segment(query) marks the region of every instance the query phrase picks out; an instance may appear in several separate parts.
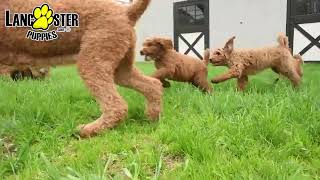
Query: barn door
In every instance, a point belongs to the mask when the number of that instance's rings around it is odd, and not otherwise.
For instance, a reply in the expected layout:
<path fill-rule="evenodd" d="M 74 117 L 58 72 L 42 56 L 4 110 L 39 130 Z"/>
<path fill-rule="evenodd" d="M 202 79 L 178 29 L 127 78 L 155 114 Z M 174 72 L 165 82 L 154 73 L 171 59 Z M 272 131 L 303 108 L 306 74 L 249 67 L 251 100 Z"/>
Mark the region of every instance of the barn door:
<path fill-rule="evenodd" d="M 174 42 L 175 48 L 178 52 L 200 58 L 201 60 L 205 48 L 209 48 L 209 0 L 189 0 L 187 1 L 178 2 L 174 3 Z"/>
<path fill-rule="evenodd" d="M 301 54 L 305 60 L 310 61 L 320 61 L 320 0 L 288 0 L 288 4 L 287 27 L 287 33 L 289 37 L 290 42 L 290 46 L 294 54 Z"/>

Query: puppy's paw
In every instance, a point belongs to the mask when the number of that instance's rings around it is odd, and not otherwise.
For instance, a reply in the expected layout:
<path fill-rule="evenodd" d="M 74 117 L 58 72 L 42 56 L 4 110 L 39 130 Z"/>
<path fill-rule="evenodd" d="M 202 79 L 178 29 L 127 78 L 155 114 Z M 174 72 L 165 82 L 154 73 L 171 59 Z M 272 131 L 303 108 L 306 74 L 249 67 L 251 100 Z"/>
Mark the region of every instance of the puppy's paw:
<path fill-rule="evenodd" d="M 160 118 L 161 110 L 160 108 L 150 108 L 146 113 L 146 115 L 149 119 L 150 121 L 154 122 L 158 122 Z"/>
<path fill-rule="evenodd" d="M 170 88 L 171 86 L 170 82 L 166 81 L 162 82 L 163 89 L 164 88 Z"/>
<path fill-rule="evenodd" d="M 81 138 L 88 138 L 93 137 L 97 135 L 97 133 L 90 125 L 86 125 L 82 124 L 83 125 L 79 125 L 77 128 L 77 132 Z"/>
<path fill-rule="evenodd" d="M 213 79 L 212 78 L 211 83 L 216 84 L 220 82 L 215 79 Z"/>
<path fill-rule="evenodd" d="M 206 90 L 205 93 L 210 94 L 214 93 L 214 92 L 213 88 L 210 88 Z"/>
<path fill-rule="evenodd" d="M 147 117 L 148 117 L 150 121 L 155 122 L 159 121 L 160 117 L 161 117 L 161 113 L 162 109 L 161 99 L 160 99 L 153 101 L 154 102 L 148 104 L 147 108 L 145 113 Z"/>

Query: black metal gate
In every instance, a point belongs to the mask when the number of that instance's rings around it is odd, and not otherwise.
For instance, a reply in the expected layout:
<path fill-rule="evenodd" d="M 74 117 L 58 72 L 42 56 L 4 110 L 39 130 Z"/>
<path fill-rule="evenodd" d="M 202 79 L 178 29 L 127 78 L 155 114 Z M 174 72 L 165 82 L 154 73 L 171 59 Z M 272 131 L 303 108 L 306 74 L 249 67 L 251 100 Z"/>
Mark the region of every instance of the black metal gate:
<path fill-rule="evenodd" d="M 180 52 L 189 55 L 194 55 L 201 59 L 202 59 L 202 55 L 205 48 L 209 48 L 209 0 L 190 0 L 186 1 L 178 2 L 174 3 L 174 41 L 175 49 Z"/>
<path fill-rule="evenodd" d="M 311 23 L 315 23 L 320 22 L 320 0 L 288 0 L 287 15 L 287 34 L 289 38 L 290 43 L 290 47 L 293 51 L 294 45 L 294 35 L 295 29 L 308 39 L 310 42 L 307 46 L 300 50 L 299 49 L 299 54 L 303 55 L 315 46 L 319 48 L 319 55 L 320 53 L 320 28 L 317 35 L 311 35 L 307 30 L 302 27 L 302 24 Z"/>

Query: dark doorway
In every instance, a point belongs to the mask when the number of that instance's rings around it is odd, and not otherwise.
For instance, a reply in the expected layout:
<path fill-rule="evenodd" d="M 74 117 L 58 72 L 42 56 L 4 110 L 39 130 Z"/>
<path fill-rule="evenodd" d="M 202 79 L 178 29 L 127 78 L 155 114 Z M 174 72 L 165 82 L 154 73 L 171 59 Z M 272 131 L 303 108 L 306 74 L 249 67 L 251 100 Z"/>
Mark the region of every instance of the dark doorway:
<path fill-rule="evenodd" d="M 202 59 L 202 55 L 205 48 L 209 48 L 209 0 L 190 0 L 184 1 L 174 3 L 174 44 L 177 51 L 188 55 L 192 55 Z"/>
<path fill-rule="evenodd" d="M 288 0 L 287 17 L 287 34 L 289 38 L 290 43 L 290 47 L 293 51 L 294 47 L 294 43 L 295 30 L 300 33 L 311 42 L 303 48 L 298 50 L 299 54 L 303 55 L 308 52 L 311 48 L 316 47 L 319 49 L 319 54 L 320 52 L 320 30 L 318 31 L 316 35 L 310 33 L 307 29 L 303 27 L 304 24 L 311 23 L 315 23 L 320 22 L 320 0 Z"/>

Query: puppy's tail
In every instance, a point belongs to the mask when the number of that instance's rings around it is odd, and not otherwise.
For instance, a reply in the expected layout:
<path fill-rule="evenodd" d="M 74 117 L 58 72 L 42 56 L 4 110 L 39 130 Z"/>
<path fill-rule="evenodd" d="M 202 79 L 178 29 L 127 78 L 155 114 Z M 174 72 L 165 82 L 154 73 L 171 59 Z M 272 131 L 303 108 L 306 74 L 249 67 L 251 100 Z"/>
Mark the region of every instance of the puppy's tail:
<path fill-rule="evenodd" d="M 278 39 L 279 46 L 285 48 L 289 50 L 290 49 L 289 46 L 289 41 L 287 36 L 283 34 L 279 34 Z"/>
<path fill-rule="evenodd" d="M 210 62 L 209 58 L 210 60 L 210 49 L 206 49 L 204 52 L 204 54 L 203 61 L 206 66 L 208 66 Z"/>
<path fill-rule="evenodd" d="M 134 26 L 136 23 L 140 18 L 147 8 L 151 1 L 152 0 L 134 0 L 134 2 L 129 6 L 127 11 L 128 17 L 130 21 Z"/>

